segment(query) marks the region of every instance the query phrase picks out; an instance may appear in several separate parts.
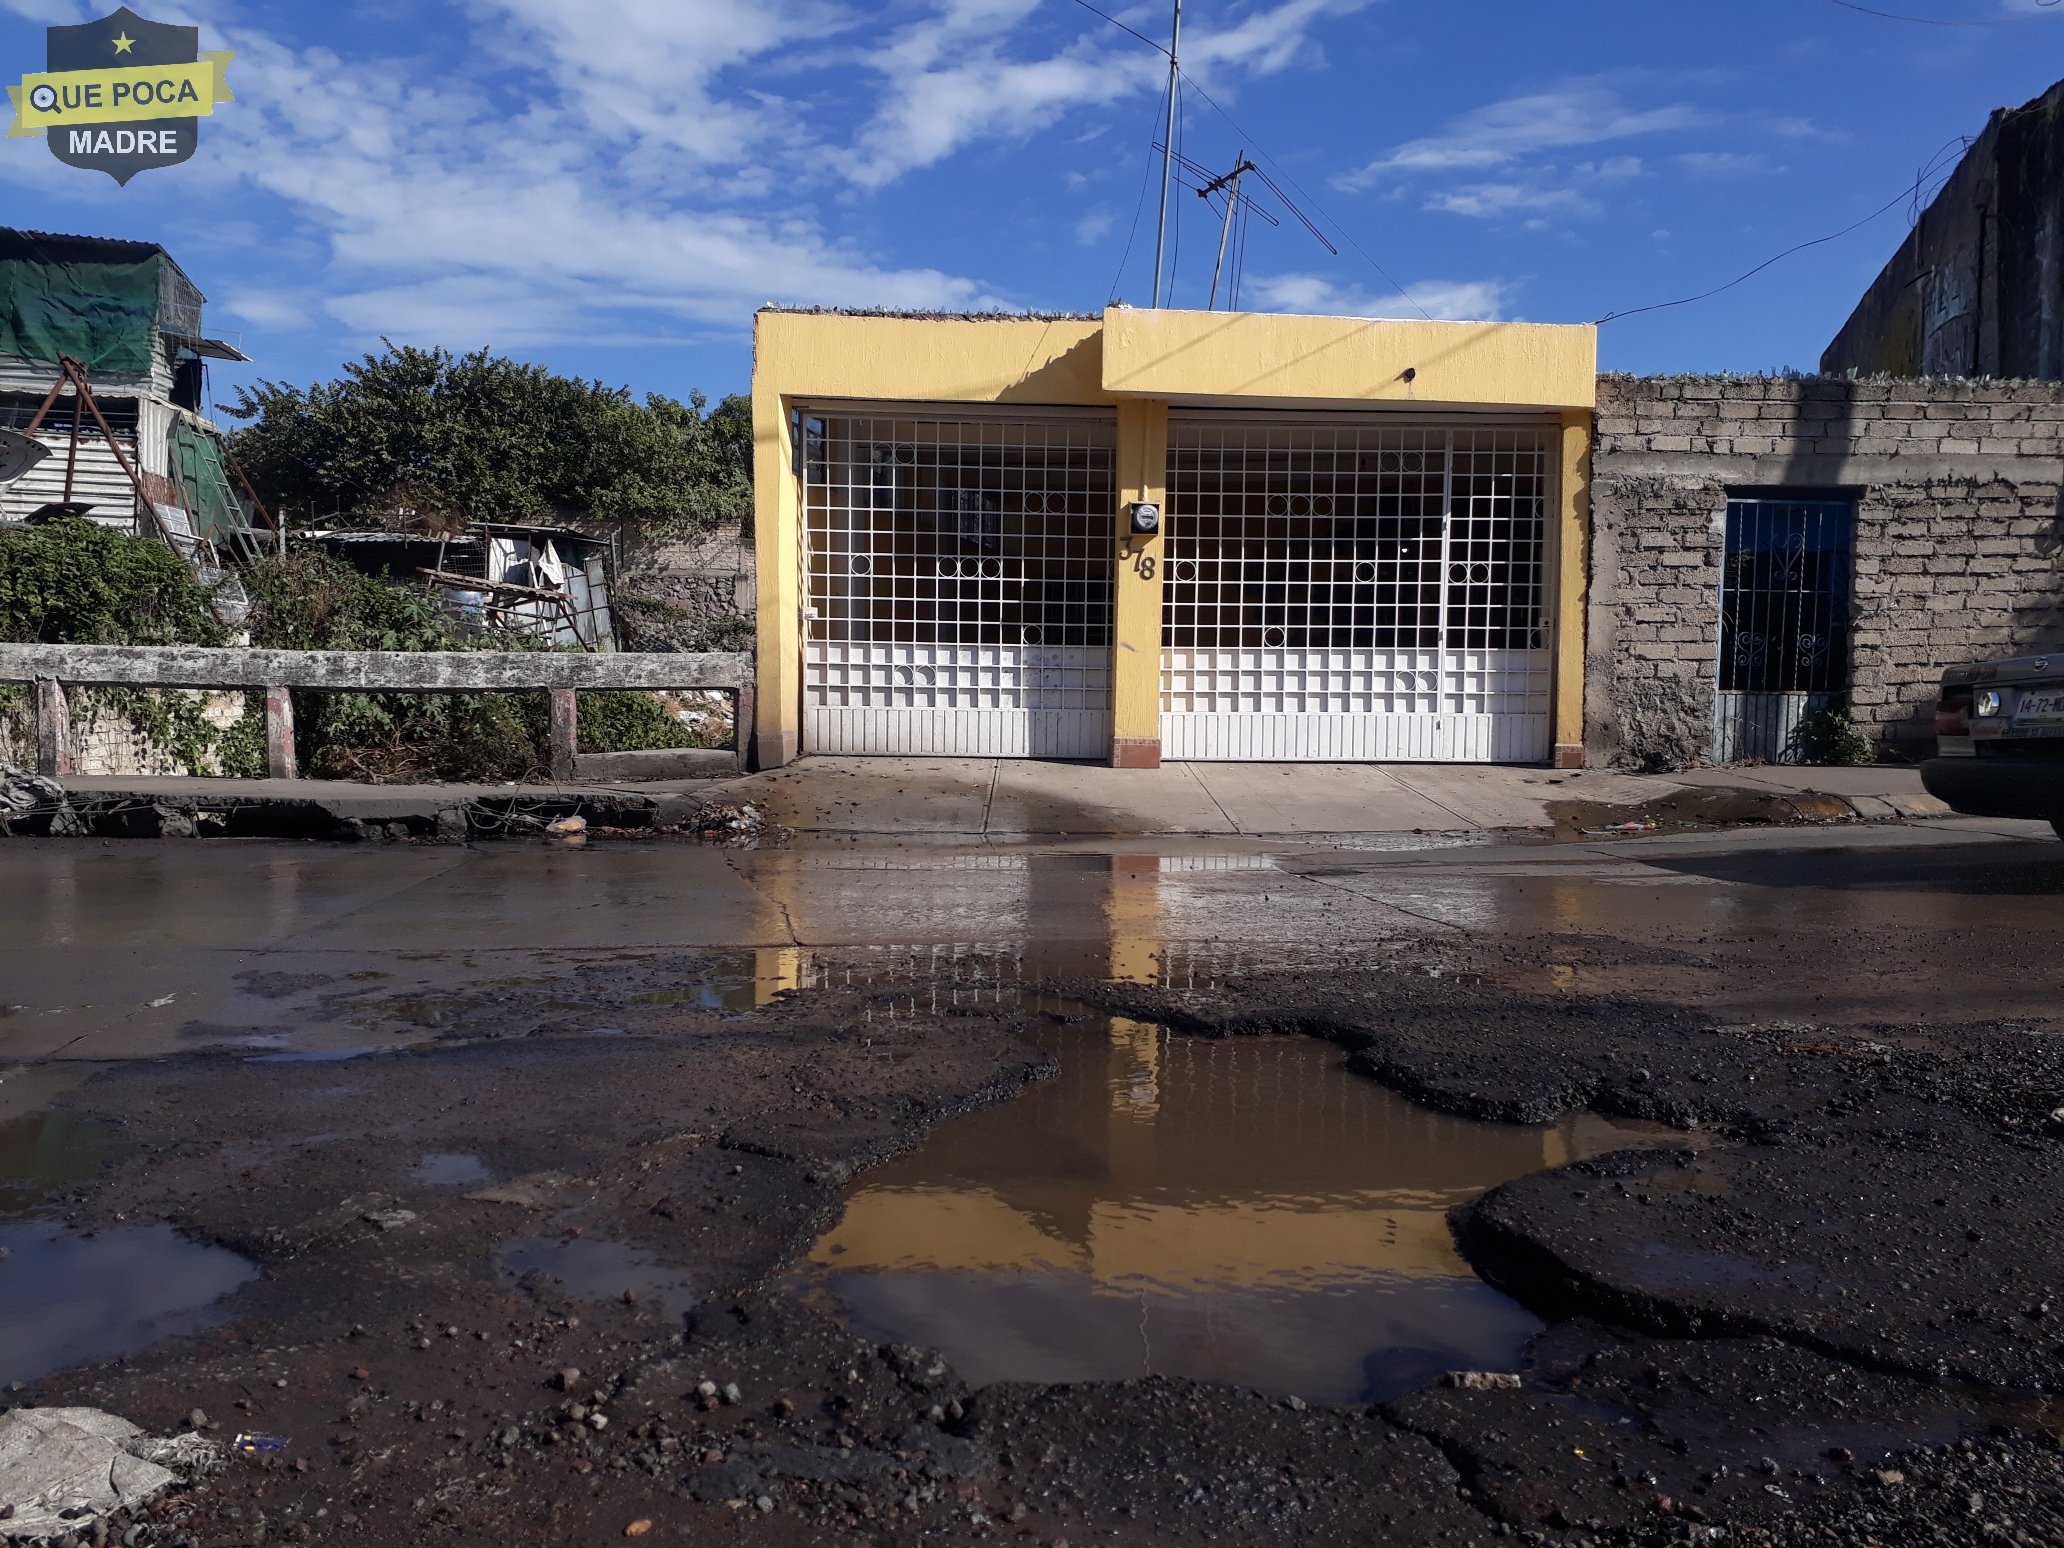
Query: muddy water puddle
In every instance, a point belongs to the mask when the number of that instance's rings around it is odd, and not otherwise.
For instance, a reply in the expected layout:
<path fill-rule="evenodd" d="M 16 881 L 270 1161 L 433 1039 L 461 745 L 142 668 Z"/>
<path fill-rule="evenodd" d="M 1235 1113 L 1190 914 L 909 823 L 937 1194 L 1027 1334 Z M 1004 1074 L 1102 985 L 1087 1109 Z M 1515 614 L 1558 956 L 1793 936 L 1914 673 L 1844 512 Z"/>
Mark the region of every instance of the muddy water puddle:
<path fill-rule="evenodd" d="M 842 1310 L 865 1335 L 937 1348 L 971 1382 L 1117 1380 L 1151 1373 L 1223 1381 L 1320 1402 L 1373 1401 L 1405 1391 L 1449 1368 L 1508 1368 L 1541 1323 L 1474 1275 L 1455 1251 L 1444 1213 L 1503 1181 L 1590 1155 L 1663 1139 L 1657 1131 L 1587 1116 L 1542 1130 L 1474 1122 L 1427 1111 L 1345 1070 L 1340 1050 L 1310 1039 L 1189 1039 L 1124 1019 L 1099 1017 L 1047 1037 L 1062 1072 L 1015 1101 L 937 1127 L 916 1151 L 864 1175 L 796 1283 Z"/>
<path fill-rule="evenodd" d="M 163 1338 L 208 1326 L 222 1297 L 258 1276 L 256 1267 L 233 1252 L 190 1242 L 165 1225 L 124 1226 L 89 1233 L 72 1230 L 42 1210 L 54 1191 L 91 1177 L 113 1152 L 110 1134 L 62 1113 L 44 1113 L 0 1123 L 0 1384 L 37 1378 L 68 1366 L 130 1354 Z"/>

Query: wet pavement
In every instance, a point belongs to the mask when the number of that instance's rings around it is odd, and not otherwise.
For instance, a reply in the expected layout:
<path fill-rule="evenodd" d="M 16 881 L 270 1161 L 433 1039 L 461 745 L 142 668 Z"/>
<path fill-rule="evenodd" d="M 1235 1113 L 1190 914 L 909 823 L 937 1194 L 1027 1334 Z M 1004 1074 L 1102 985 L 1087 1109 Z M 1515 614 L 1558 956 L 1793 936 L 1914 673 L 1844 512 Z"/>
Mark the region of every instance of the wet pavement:
<path fill-rule="evenodd" d="M 37 1208 L 51 1192 L 92 1177 L 117 1148 L 113 1135 L 101 1127 L 62 1113 L 42 1113 L 0 1122 L 0 1385 L 34 1379 L 71 1365 L 116 1357 L 221 1319 L 215 1309 L 222 1298 L 257 1277 L 257 1268 L 232 1252 L 187 1241 L 163 1222 L 75 1232 Z"/>
<path fill-rule="evenodd" d="M 1470 1121 L 1422 1109 L 1349 1071 L 1339 1051 L 1305 1038 L 1198 1041 L 1120 1017 L 1100 1017 L 1035 1039 L 1057 1057 L 1060 1073 L 1015 1101 L 937 1126 L 914 1152 L 866 1173 L 796 1281 L 844 1310 L 869 1337 L 936 1347 L 968 1382 L 1060 1382 L 1165 1375 L 1228 1382 L 1316 1402 L 1376 1401 L 1396 1396 L 1449 1369 L 1509 1369 L 1541 1323 L 1476 1277 L 1453 1246 L 1445 1212 L 1512 1178 L 1604 1152 L 1659 1142 L 1668 1132 L 1582 1115 L 1539 1129 Z"/>
<path fill-rule="evenodd" d="M 1565 846 L 1312 847 L 1229 839 L 982 844 L 858 842 L 739 852 L 677 844 L 357 848 L 234 842 L 179 846 L 15 839 L 3 853 L 10 885 L 0 895 L 0 1117 L 38 1109 L 64 1074 L 26 1069 L 241 1045 L 255 1052 L 359 1050 L 438 1036 L 435 998 L 485 982 L 542 979 L 640 952 L 695 950 L 716 954 L 692 992 L 743 1008 L 814 981 L 844 961 L 984 951 L 1020 959 L 1026 972 L 1169 980 L 1245 955 L 1356 956 L 1414 941 L 1534 934 L 1626 949 L 1574 954 L 1556 988 L 1694 996 L 1740 1015 L 1871 1019 L 1905 1007 L 1925 971 L 1923 1015 L 2046 1005 L 2041 979 L 1997 970 L 1997 954 L 2054 955 L 2064 848 L 2034 825 L 1963 820 L 1876 828 L 1755 830 Z M 334 1008 L 352 995 L 387 998 L 404 991 L 423 997 L 423 1024 L 388 1015 L 376 1033 Z"/>
<path fill-rule="evenodd" d="M 47 1388 L 167 1427 L 197 1405 L 313 1440 L 295 1507 L 374 1511 L 385 1543 L 439 1529 L 438 1497 L 484 1542 L 615 1536 L 632 1516 L 698 1503 L 770 1514 L 768 1542 L 806 1541 L 825 1518 L 960 1529 L 996 1505 L 935 1486 L 948 1477 L 1034 1511 L 1041 1535 L 1108 1535 L 1176 1471 L 1219 1480 L 1155 1507 L 1200 1542 L 1223 1527 L 1227 1499 L 1285 1540 L 1353 1540 L 1372 1496 L 1277 1499 L 1291 1473 L 1396 1484 L 1428 1541 L 1478 1509 L 1532 1529 L 1575 1514 L 1625 1530 L 1693 1495 L 1750 1523 L 1791 1493 L 1848 1511 L 1852 1475 L 1811 1455 L 1863 1449 L 1827 1394 L 1846 1382 L 1892 1413 L 1938 1372 L 2022 1396 L 2053 1383 L 2045 1243 L 2022 1235 L 2026 1198 L 2055 1195 L 2053 1042 L 2064 847 L 2016 823 L 1738 831 L 1567 844 L 1211 839 L 824 843 L 746 850 L 610 842 L 348 849 L 225 841 L 187 847 L 9 841 L 0 931 L 0 1338 L 19 1377 L 126 1354 Z M 1767 1390 L 1794 1428 L 1781 1488 L 1711 1484 L 1773 1445 L 1743 1417 Z M 1997 1410 L 1961 1401 L 1872 1447 L 1987 1435 Z M 1524 1392 L 1424 1386 L 1452 1368 L 1523 1371 Z M 1094 1532 L 1067 1523 L 1052 1491 L 1078 1459 Z M 1653 1407 L 1652 1456 L 1592 1467 Z M 224 1485 L 211 1541 L 266 1487 L 257 1474 Z M 1106 1467 L 1108 1426 L 1132 1414 L 1143 1457 Z M 754 1396 L 742 1411 L 693 1394 L 734 1373 Z M 1700 1146 L 1670 1145 L 1625 1117 L 1699 1129 Z M 1906 1217 L 1917 1185 L 1962 1235 Z M 2006 1441 L 1950 1477 L 2025 1463 Z M 1127 1379 L 1087 1400 L 1038 1383 Z M 673 1479 L 664 1506 L 637 1497 L 644 1475 Z"/>

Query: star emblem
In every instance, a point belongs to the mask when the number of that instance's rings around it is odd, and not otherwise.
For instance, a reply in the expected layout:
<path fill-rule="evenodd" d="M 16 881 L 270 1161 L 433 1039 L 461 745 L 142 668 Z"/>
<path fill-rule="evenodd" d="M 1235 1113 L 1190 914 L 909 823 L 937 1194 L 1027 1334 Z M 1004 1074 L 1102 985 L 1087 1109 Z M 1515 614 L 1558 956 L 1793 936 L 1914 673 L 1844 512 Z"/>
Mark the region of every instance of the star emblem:
<path fill-rule="evenodd" d="M 131 51 L 136 40 L 129 38 L 125 32 L 112 40 L 117 54 L 125 54 Z"/>

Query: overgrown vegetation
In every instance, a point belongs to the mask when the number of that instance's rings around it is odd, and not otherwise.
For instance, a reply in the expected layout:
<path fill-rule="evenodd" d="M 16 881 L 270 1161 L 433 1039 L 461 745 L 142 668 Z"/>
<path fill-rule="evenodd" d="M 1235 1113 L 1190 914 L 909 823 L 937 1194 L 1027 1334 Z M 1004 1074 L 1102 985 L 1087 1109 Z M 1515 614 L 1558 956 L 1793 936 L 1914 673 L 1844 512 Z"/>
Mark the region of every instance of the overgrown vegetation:
<path fill-rule="evenodd" d="M 1786 761 L 1812 765 L 1853 766 L 1876 762 L 1877 748 L 1871 739 L 1855 727 L 1844 710 L 1837 707 L 1826 707 L 1806 713 L 1796 725 L 1785 749 Z"/>
<path fill-rule="evenodd" d="M 218 646 L 233 643 L 188 565 L 160 542 L 127 536 L 84 520 L 68 519 L 0 536 L 0 639 L 32 643 Z M 378 781 L 523 779 L 545 768 L 548 715 L 543 694 L 343 694 L 295 693 L 297 747 L 304 772 L 314 776 Z M 274 648 L 399 651 L 539 649 L 532 637 L 475 627 L 448 609 L 438 596 L 368 576 L 320 551 L 264 558 L 243 574 L 252 605 L 246 622 L 252 645 Z M 248 696 L 243 720 L 224 728 L 207 719 L 199 694 L 105 688 L 73 690 L 78 721 L 114 715 L 184 768 L 253 776 L 263 773 L 262 718 L 256 695 Z M 700 746 L 704 742 L 647 693 L 601 693 L 582 696 L 582 750 L 617 751 Z M 0 713 L 16 746 L 27 745 L 35 735 L 26 692 L 0 686 Z"/>
<path fill-rule="evenodd" d="M 341 378 L 304 389 L 269 381 L 239 390 L 232 416 L 250 423 L 233 437 L 233 449 L 264 498 L 297 522 L 459 531 L 468 521 L 566 521 L 647 542 L 692 535 L 729 520 L 749 520 L 751 428 L 749 400 L 734 395 L 711 409 L 699 392 L 687 402 L 571 378 L 483 351 L 462 355 L 387 343 L 384 352 L 345 366 Z"/>
<path fill-rule="evenodd" d="M 418 780 L 509 780 L 534 774 L 546 765 L 546 712 L 541 694 L 349 694 L 300 692 L 293 694 L 298 752 L 305 772 L 322 777 L 395 782 Z M 526 650 L 538 648 L 529 637 L 467 627 L 435 596 L 363 574 L 325 553 L 306 551 L 260 561 L 245 577 L 252 600 L 249 622 L 252 644 L 270 648 L 400 651 Z"/>
<path fill-rule="evenodd" d="M 22 643 L 132 645 L 224 645 L 230 640 L 190 567 L 162 543 L 135 539 L 81 518 L 65 518 L 0 536 L 0 639 Z M 257 737 L 242 727 L 221 728 L 207 718 L 201 696 L 190 692 L 103 687 L 71 690 L 74 719 L 83 724 L 110 717 L 131 726 L 150 745 L 189 769 L 219 768 L 222 773 L 245 774 L 262 771 L 262 750 Z M 35 734 L 26 692 L 20 685 L 0 685 L 0 714 L 15 745 L 26 746 Z"/>
<path fill-rule="evenodd" d="M 712 745 L 709 739 L 675 718 L 656 694 L 640 691 L 599 691 L 580 694 L 577 725 L 580 752 L 619 752 L 700 748 Z"/>

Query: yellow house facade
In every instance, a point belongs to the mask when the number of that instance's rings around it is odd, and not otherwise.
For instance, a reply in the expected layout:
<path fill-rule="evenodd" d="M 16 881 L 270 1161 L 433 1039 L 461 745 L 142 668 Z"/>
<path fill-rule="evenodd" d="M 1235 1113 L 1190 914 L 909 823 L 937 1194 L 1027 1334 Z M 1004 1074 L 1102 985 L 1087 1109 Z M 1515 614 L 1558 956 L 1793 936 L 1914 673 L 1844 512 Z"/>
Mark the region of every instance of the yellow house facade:
<path fill-rule="evenodd" d="M 1151 768 L 1168 759 L 1581 763 L 1586 491 L 1595 385 L 1595 330 L 1584 326 L 1379 320 L 1113 307 L 1099 316 L 897 316 L 764 309 L 756 319 L 754 382 L 760 765 L 775 766 L 807 753 L 1074 758 Z"/>

